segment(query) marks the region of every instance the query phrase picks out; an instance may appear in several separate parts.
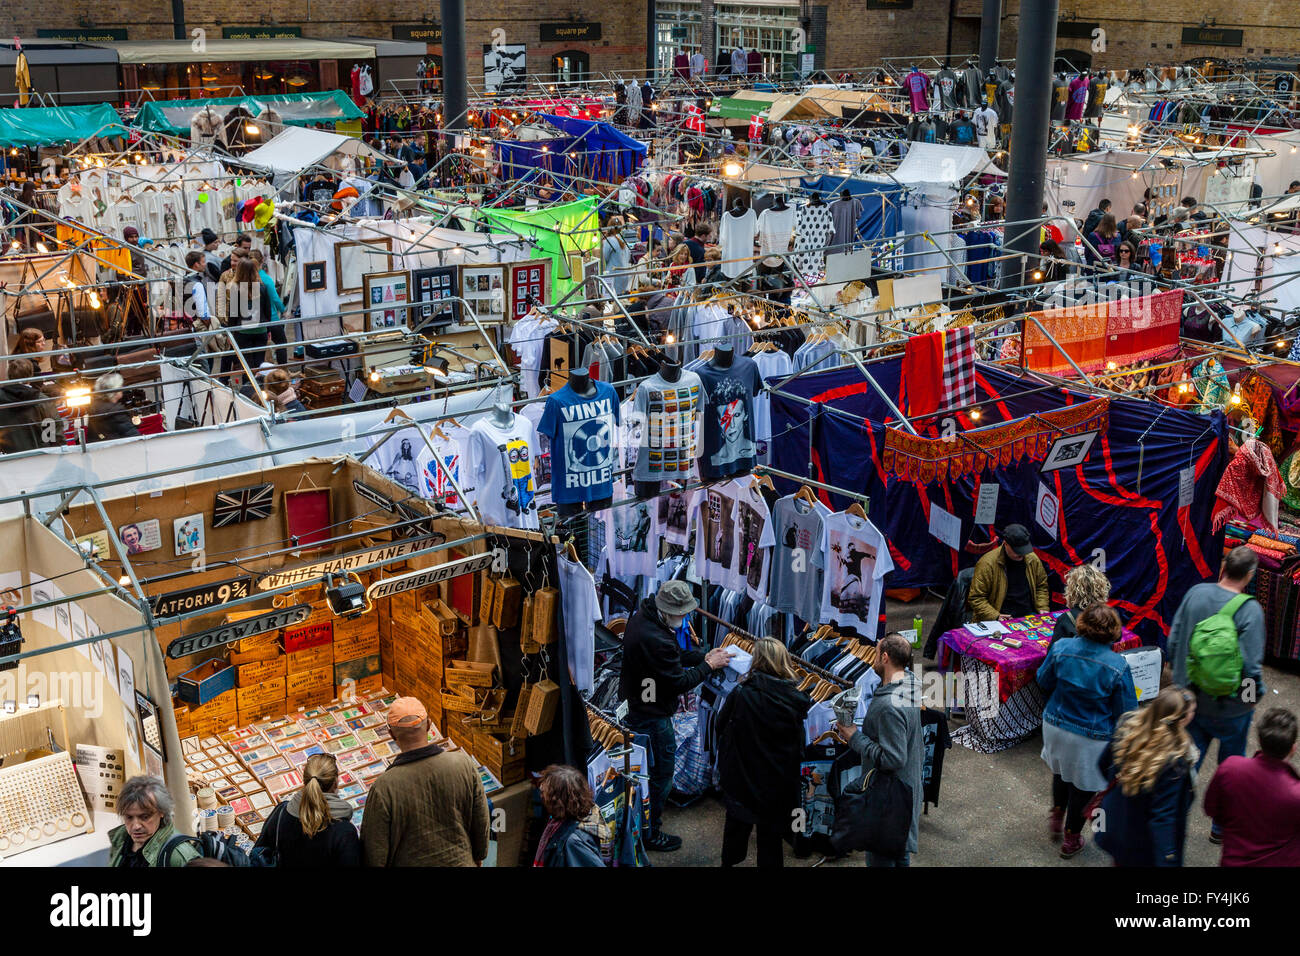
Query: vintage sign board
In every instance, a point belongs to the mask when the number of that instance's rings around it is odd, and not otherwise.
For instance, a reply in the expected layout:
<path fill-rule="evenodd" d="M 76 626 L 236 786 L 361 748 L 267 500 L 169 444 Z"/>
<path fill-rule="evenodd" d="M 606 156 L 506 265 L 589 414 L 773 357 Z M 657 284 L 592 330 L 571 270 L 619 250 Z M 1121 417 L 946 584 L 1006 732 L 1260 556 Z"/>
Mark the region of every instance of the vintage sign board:
<path fill-rule="evenodd" d="M 274 610 L 267 613 L 177 638 L 167 647 L 167 656 L 173 659 L 179 659 L 201 651 L 221 646 L 271 631 L 294 625 L 306 620 L 312 611 L 311 604 L 299 604 L 287 608 Z"/>
<path fill-rule="evenodd" d="M 211 583 L 185 589 L 151 596 L 152 610 L 156 617 L 170 617 L 189 612 L 213 608 L 249 596 L 252 579 L 251 574 Z"/>
<path fill-rule="evenodd" d="M 372 601 L 406 591 L 426 587 L 465 574 L 473 573 L 492 566 L 495 557 L 493 552 L 486 553 L 458 559 L 447 563 L 374 582 L 367 590 L 367 600 Z"/>
<path fill-rule="evenodd" d="M 326 574 L 340 574 L 370 565 L 395 562 L 423 549 L 439 543 L 430 537 L 405 540 L 367 551 L 344 555 L 285 571 L 265 575 L 256 582 L 259 590 L 269 590 L 301 584 L 321 577 Z"/>

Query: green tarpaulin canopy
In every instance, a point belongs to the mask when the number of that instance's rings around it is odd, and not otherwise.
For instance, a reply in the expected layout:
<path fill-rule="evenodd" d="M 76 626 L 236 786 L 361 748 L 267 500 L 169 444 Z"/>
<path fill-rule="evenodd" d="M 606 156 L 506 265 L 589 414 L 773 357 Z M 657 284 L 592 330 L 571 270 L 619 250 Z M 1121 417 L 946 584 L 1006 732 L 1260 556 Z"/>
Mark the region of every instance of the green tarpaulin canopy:
<path fill-rule="evenodd" d="M 573 287 L 568 257 L 571 252 L 586 253 L 599 247 L 600 240 L 597 207 L 598 197 L 593 196 L 565 204 L 527 211 L 484 209 L 481 214 L 494 232 L 527 237 L 535 240 L 540 254 L 552 259 L 552 269 L 554 301 L 557 301 Z"/>
<path fill-rule="evenodd" d="M 268 94 L 186 100 L 152 101 L 143 104 L 134 125 L 146 130 L 174 134 L 188 134 L 193 115 L 206 106 L 223 116 L 236 106 L 242 106 L 255 117 L 266 109 L 275 110 L 286 125 L 303 126 L 318 123 L 334 123 L 362 118 L 364 114 L 346 94 L 338 90 L 332 91 L 291 94 Z"/>
<path fill-rule="evenodd" d="M 108 104 L 47 108 L 16 108 L 0 109 L 0 147 L 33 147 L 66 143 L 74 143 L 95 135 L 104 136 L 125 135 L 126 131 L 116 111 Z"/>
<path fill-rule="evenodd" d="M 776 100 L 780 98 L 780 94 L 760 91 L 744 91 L 731 97 L 715 100 L 708 114 L 709 118 L 747 122 L 755 115 L 764 115 Z"/>

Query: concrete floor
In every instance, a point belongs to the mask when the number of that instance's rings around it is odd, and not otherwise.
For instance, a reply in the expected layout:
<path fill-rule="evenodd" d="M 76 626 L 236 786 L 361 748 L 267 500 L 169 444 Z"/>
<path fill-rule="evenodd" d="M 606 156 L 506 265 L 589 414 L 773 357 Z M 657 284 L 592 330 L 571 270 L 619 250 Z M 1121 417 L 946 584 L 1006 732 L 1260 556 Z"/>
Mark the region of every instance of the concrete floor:
<path fill-rule="evenodd" d="M 1088 840 L 1082 853 L 1070 860 L 1062 860 L 1047 833 L 1047 812 L 1050 806 L 1050 774 L 1040 758 L 1041 736 L 1037 733 L 1015 747 L 994 755 L 983 755 L 956 744 L 945 756 L 940 803 L 920 820 L 919 851 L 913 858 L 913 866 L 1110 866 L 1110 858 Z M 649 855 L 656 866 L 719 866 L 724 810 L 718 798 L 709 795 L 689 808 L 665 810 L 665 830 L 683 837 L 684 846 L 674 853 Z M 1208 841 L 1209 821 L 1201 808 L 1201 798 L 1218 762 L 1215 744 L 1200 773 L 1197 800 L 1190 815 L 1185 857 L 1187 866 L 1218 866 L 1219 848 Z M 1269 689 L 1259 708 L 1281 705 L 1300 714 L 1300 675 L 1265 667 L 1265 681 Z M 911 604 L 889 601 L 889 626 L 894 629 L 910 628 L 913 616 L 924 617 L 927 632 L 938 610 L 939 600 L 928 595 Z M 787 867 L 863 865 L 862 853 L 840 860 L 824 860 L 818 855 L 799 860 L 787 845 Z M 922 662 L 927 672 L 935 667 L 933 659 Z M 1258 745 L 1252 732 L 1248 753 Z M 753 844 L 750 855 L 744 865 L 753 866 Z M 954 718 L 950 731 L 963 725 Z"/>

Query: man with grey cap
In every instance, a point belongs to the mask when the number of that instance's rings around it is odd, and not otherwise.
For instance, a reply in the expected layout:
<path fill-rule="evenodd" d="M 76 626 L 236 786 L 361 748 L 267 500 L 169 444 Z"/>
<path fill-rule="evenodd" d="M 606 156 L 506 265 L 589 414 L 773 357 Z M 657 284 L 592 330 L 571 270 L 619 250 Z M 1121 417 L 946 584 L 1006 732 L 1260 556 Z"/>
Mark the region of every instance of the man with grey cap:
<path fill-rule="evenodd" d="M 1035 613 L 1045 613 L 1050 609 L 1046 571 L 1042 562 L 1036 555 L 1027 528 L 1018 524 L 1010 524 L 1002 530 L 1000 547 L 984 555 L 976 564 L 967 599 L 970 620 L 978 622 L 1018 618 Z"/>
<path fill-rule="evenodd" d="M 628 704 L 627 725 L 633 730 L 650 738 L 651 763 L 650 774 L 651 831 L 644 843 L 648 850 L 670 852 L 681 847 L 682 840 L 661 830 L 664 803 L 673 786 L 675 739 L 670 716 L 676 711 L 679 696 L 702 683 L 712 671 L 725 668 L 730 654 L 719 648 L 707 652 L 679 646 L 677 634 L 684 620 L 699 606 L 687 582 L 675 580 L 663 583 L 653 599 L 644 600 L 628 621 L 624 634 L 624 657 L 620 679 L 620 695 Z"/>

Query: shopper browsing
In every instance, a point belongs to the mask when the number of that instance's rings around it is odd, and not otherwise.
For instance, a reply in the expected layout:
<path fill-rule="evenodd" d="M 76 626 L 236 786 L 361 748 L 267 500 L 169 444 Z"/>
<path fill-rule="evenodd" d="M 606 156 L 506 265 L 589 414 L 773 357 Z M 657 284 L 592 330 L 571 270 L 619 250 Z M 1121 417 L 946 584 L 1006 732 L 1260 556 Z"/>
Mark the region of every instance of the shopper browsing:
<path fill-rule="evenodd" d="M 585 773 L 567 765 L 551 765 L 543 771 L 538 785 L 542 805 L 549 818 L 540 839 L 533 863 L 534 867 L 560 868 L 565 867 L 604 867 L 598 832 L 587 823 L 594 808 L 594 800 L 589 782 Z"/>
<path fill-rule="evenodd" d="M 1116 733 L 1114 742 L 1106 747 L 1098 764 L 1104 776 L 1115 784 L 1100 803 L 1106 826 L 1097 832 L 1096 843 L 1112 857 L 1116 866 L 1129 867 L 1181 867 L 1183 860 L 1187 815 L 1193 801 L 1197 750 L 1187 730 L 1197 711 L 1196 697 L 1184 688 L 1169 685 L 1141 709 L 1127 714 Z"/>
<path fill-rule="evenodd" d="M 1252 757 L 1230 756 L 1220 764 L 1206 791 L 1204 802 L 1205 811 L 1221 828 L 1222 845 L 1221 866 L 1300 866 L 1300 776 L 1290 761 L 1296 752 L 1297 719 L 1295 714 L 1282 708 L 1270 708 L 1263 713 L 1256 725 L 1260 750 Z"/>
<path fill-rule="evenodd" d="M 289 868 L 324 868 L 357 867 L 361 866 L 361 846 L 357 831 L 351 820 L 354 810 L 351 804 L 337 795 L 339 771 L 335 756 L 328 754 L 315 754 L 307 759 L 302 772 L 305 785 L 287 801 L 279 804 L 267 819 L 255 846 L 274 849 L 278 855 L 277 866 Z"/>
<path fill-rule="evenodd" d="M 1110 648 L 1120 638 L 1121 628 L 1117 612 L 1099 602 L 1082 611 L 1076 623 L 1078 636 L 1055 641 L 1036 675 L 1039 686 L 1049 695 L 1043 714 L 1043 745 L 1041 756 L 1052 771 L 1052 807 L 1048 824 L 1052 839 L 1062 838 L 1061 857 L 1069 859 L 1082 850 L 1086 806 L 1106 782 L 1097 765 L 1122 714 L 1138 706 L 1135 686 L 1126 660 Z"/>
<path fill-rule="evenodd" d="M 876 769 L 895 773 L 913 792 L 913 808 L 906 848 L 900 858 L 890 858 L 867 852 L 867 865 L 875 867 L 908 867 L 912 853 L 917 853 L 919 820 L 922 808 L 923 786 L 922 780 L 923 752 L 921 729 L 922 687 L 912 669 L 912 645 L 901 635 L 892 631 L 878 642 L 873 667 L 881 681 L 874 691 L 860 730 L 851 724 L 837 724 L 837 733 L 861 758 L 864 771 Z"/>
<path fill-rule="evenodd" d="M 1036 556 L 1028 531 L 1020 524 L 1011 524 L 1001 532 L 1002 546 L 984 555 L 976 564 L 967 599 L 968 610 L 972 621 L 985 621 L 1024 617 L 1035 612 L 1044 613 L 1050 608 L 1046 572 L 1041 560 Z"/>
<path fill-rule="evenodd" d="M 715 670 L 725 668 L 730 654 L 719 648 L 707 652 L 679 647 L 676 635 L 684 620 L 700 606 L 685 581 L 665 581 L 653 599 L 644 600 L 628 621 L 624 634 L 624 659 L 620 677 L 620 695 L 628 704 L 627 724 L 632 730 L 649 738 L 651 755 L 650 783 L 651 831 L 644 842 L 647 849 L 666 853 L 680 849 L 681 839 L 662 830 L 663 807 L 673 786 L 676 742 L 670 715 L 676 711 L 679 696 L 700 684 Z"/>
<path fill-rule="evenodd" d="M 487 857 L 489 836 L 488 805 L 475 760 L 462 750 L 446 751 L 428 740 L 431 725 L 424 705 L 414 697 L 402 697 L 395 700 L 388 713 L 388 730 L 401 751 L 385 772 L 375 779 L 367 799 L 361 830 L 365 865 L 375 867 L 412 866 L 478 866 Z"/>
<path fill-rule="evenodd" d="M 109 867 L 118 868 L 141 868 L 165 866 L 182 866 L 199 855 L 198 849 L 188 840 L 178 843 L 170 849 L 166 863 L 160 860 L 169 841 L 177 835 L 173 823 L 174 802 L 163 780 L 157 777 L 141 775 L 127 780 L 118 796 L 117 809 L 122 825 L 110 830 L 108 837 L 110 845 Z"/>
<path fill-rule="evenodd" d="M 726 698 L 715 723 L 720 784 L 726 809 L 723 837 L 722 866 L 733 866 L 745 860 L 751 831 L 757 826 L 757 866 L 762 867 L 783 867 L 783 839 L 790 834 L 794 811 L 801 805 L 801 768 L 805 736 L 804 722 L 813 700 L 797 688 L 789 654 L 782 642 L 768 636 L 755 641 L 750 669 Z"/>
<path fill-rule="evenodd" d="M 1095 604 L 1106 604 L 1109 598 L 1111 586 L 1108 577 L 1090 563 L 1073 568 L 1066 573 L 1064 594 L 1066 609 L 1056 620 L 1051 640 L 1055 641 L 1077 635 L 1076 622 L 1080 614 L 1087 608 Z"/>

